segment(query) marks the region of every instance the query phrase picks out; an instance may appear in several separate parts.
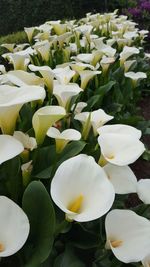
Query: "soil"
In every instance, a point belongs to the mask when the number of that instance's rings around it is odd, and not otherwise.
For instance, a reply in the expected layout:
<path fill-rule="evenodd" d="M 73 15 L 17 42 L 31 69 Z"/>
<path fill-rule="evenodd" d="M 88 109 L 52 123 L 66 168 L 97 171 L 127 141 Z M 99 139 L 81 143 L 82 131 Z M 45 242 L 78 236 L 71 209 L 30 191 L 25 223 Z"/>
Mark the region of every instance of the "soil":
<path fill-rule="evenodd" d="M 141 158 L 136 161 L 131 167 L 133 170 L 138 180 L 142 178 L 150 178 L 150 162 L 145 160 Z M 141 109 L 141 114 L 145 119 L 146 120 L 150 120 L 150 96 L 146 96 L 140 101 L 139 105 Z M 150 135 L 146 135 L 142 137 L 142 140 L 145 145 L 149 150 L 150 148 Z"/>

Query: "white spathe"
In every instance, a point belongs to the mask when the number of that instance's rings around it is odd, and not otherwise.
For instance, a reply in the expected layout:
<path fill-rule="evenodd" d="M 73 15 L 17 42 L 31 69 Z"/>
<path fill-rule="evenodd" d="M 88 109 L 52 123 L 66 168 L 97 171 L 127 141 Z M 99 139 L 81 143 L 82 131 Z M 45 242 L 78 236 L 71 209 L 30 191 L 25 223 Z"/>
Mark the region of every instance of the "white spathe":
<path fill-rule="evenodd" d="M 127 72 L 125 73 L 125 77 L 132 79 L 134 81 L 138 81 L 140 79 L 146 79 L 147 77 L 146 73 L 142 72 L 134 72 L 130 71 L 132 72 Z"/>
<path fill-rule="evenodd" d="M 96 75 L 101 74 L 101 71 L 84 70 L 82 71 L 78 71 L 79 75 L 80 75 L 81 83 L 81 88 L 84 89 L 86 88 L 89 81 Z"/>
<path fill-rule="evenodd" d="M 24 133 L 20 131 L 15 131 L 13 135 L 15 139 L 16 139 L 22 143 L 25 149 L 27 149 L 31 151 L 35 149 L 36 147 L 37 149 L 37 146 L 36 139 L 32 137 L 31 137 L 27 134 Z"/>
<path fill-rule="evenodd" d="M 65 212 L 68 219 L 77 221 L 82 222 L 90 221 L 98 218 L 104 215 L 111 207 L 113 203 L 115 195 L 113 187 L 102 168 L 96 163 L 93 157 L 82 154 L 65 161 L 61 164 L 57 170 L 51 184 L 51 195 L 53 200 L 58 207 Z"/>
<path fill-rule="evenodd" d="M 120 124 L 114 124 L 112 125 L 105 125 L 97 129 L 97 131 L 99 135 L 107 133 L 113 133 L 126 135 L 135 136 L 135 138 L 136 138 L 140 139 L 142 134 L 142 132 L 134 127 L 128 125 Z"/>
<path fill-rule="evenodd" d="M 54 75 L 57 80 L 60 84 L 67 85 L 73 77 L 75 75 L 75 71 L 71 70 L 69 66 L 68 66 L 64 68 L 57 68 L 53 70 Z"/>
<path fill-rule="evenodd" d="M 133 172 L 129 166 L 117 166 L 110 163 L 107 163 L 103 168 L 107 175 L 110 182 L 113 184 L 115 191 L 116 194 L 123 194 L 134 193 L 136 192 L 137 182 L 136 176 L 135 176 Z"/>
<path fill-rule="evenodd" d="M 74 129 L 67 129 L 61 132 L 56 128 L 52 127 L 50 127 L 47 132 L 47 136 L 52 137 L 50 138 L 55 138 L 56 144 L 56 150 L 57 152 L 61 152 L 67 144 L 68 142 L 72 141 L 76 141 L 81 139 L 81 133 L 78 131 Z"/>
<path fill-rule="evenodd" d="M 31 71 L 38 72 L 42 75 L 44 82 L 47 87 L 49 92 L 52 92 L 53 88 L 53 84 L 54 74 L 52 69 L 48 66 L 36 66 L 31 64 L 28 66 Z"/>
<path fill-rule="evenodd" d="M 27 217 L 23 210 L 14 202 L 10 199 L 4 196 L 0 196 L 0 244 L 1 246 L 0 257 L 5 257 L 10 256 L 14 254 L 22 248 L 22 247 L 25 243 L 29 234 L 30 227 L 28 218 Z"/>
<path fill-rule="evenodd" d="M 29 73 L 25 71 L 21 70 L 13 70 L 15 71 L 11 71 L 7 72 L 6 76 L 9 81 L 13 84 L 19 86 L 29 85 L 33 85 L 42 86 L 43 84 L 43 80 L 39 77 L 32 73 Z"/>
<path fill-rule="evenodd" d="M 144 144 L 137 138 L 135 138 L 135 136 L 116 133 L 104 133 L 106 134 L 101 134 L 98 138 L 98 142 L 100 146 L 102 155 L 103 155 L 106 160 L 107 161 L 111 163 L 119 166 L 123 166 L 128 165 L 136 161 L 142 154 L 145 150 Z"/>
<path fill-rule="evenodd" d="M 117 209 L 113 210 L 107 214 L 105 222 L 105 227 L 106 231 L 107 239 L 106 247 L 111 249 L 115 256 L 122 262 L 127 263 L 134 262 L 138 262 L 142 260 L 149 253 L 150 241 L 150 221 L 143 217 L 138 215 L 134 212 L 129 210 L 121 210 Z"/>
<path fill-rule="evenodd" d="M 13 133 L 18 115 L 20 110 L 23 105 L 24 104 L 32 101 L 39 100 L 43 100 L 45 97 L 45 89 L 39 86 L 24 86 L 18 87 L 6 85 L 0 85 L 0 126 L 2 130 L 3 133 L 7 133 L 8 134 Z"/>
<path fill-rule="evenodd" d="M 145 267 L 150 267 L 150 253 L 147 255 L 146 256 L 142 261 L 142 266 Z"/>
<path fill-rule="evenodd" d="M 78 114 L 75 115 L 74 119 L 78 120 L 84 125 L 87 121 L 89 117 L 90 114 L 91 118 L 90 116 L 90 122 L 93 128 L 94 134 L 97 135 L 97 130 L 98 128 L 103 126 L 104 124 L 113 119 L 113 116 L 111 116 L 105 113 L 105 111 L 101 109 L 96 110 L 91 112 L 82 112 Z"/>
<path fill-rule="evenodd" d="M 70 103 L 70 101 L 72 97 L 77 95 L 81 92 L 83 91 L 79 86 L 78 84 L 74 83 L 70 83 L 66 85 L 64 84 L 60 84 L 56 82 L 55 81 L 54 86 L 53 93 L 57 99 L 58 102 L 60 106 L 61 106 L 67 109 Z"/>
<path fill-rule="evenodd" d="M 134 47 L 125 46 L 123 49 L 123 50 L 120 54 L 120 63 L 121 65 L 125 63 L 124 62 L 131 56 L 134 55 L 139 54 L 140 50 L 138 48 Z"/>
<path fill-rule="evenodd" d="M 137 186 L 137 192 L 138 196 L 142 202 L 146 204 L 150 204 L 150 179 L 142 179 L 138 181 Z"/>
<path fill-rule="evenodd" d="M 21 142 L 20 142 L 13 137 L 9 135 L 0 135 L 0 148 L 1 146 L 0 153 L 0 164 L 1 164 L 6 161 L 12 158 L 13 158 L 18 155 L 22 152 L 23 152 L 24 148 Z"/>
<path fill-rule="evenodd" d="M 36 140 L 38 144 L 42 144 L 46 135 L 47 130 L 56 122 L 61 119 L 66 115 L 66 112 L 64 108 L 59 106 L 46 106 L 37 110 L 34 114 L 32 119 L 32 123 L 35 133 Z"/>

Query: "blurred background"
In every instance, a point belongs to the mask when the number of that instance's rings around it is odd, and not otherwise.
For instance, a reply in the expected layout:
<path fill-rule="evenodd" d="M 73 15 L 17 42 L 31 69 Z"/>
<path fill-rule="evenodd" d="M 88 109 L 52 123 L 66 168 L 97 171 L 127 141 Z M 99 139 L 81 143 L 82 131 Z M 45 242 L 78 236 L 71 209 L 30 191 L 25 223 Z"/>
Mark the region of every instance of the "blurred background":
<path fill-rule="evenodd" d="M 84 16 L 88 12 L 103 12 L 112 11 L 115 9 L 119 9 L 122 13 L 122 10 L 129 8 L 135 8 L 137 5 L 137 1 L 133 0 L 127 1 L 129 0 L 0 0 L 0 36 L 12 33 L 18 31 L 23 30 L 24 26 L 29 27 L 38 25 L 43 23 L 47 20 L 67 19 L 76 18 L 80 18 Z"/>

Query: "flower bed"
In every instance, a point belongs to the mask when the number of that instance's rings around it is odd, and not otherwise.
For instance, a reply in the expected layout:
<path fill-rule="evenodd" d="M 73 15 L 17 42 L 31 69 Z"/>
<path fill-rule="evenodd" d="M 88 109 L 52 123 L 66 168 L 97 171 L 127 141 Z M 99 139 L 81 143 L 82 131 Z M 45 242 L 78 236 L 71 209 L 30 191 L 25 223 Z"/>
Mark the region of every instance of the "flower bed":
<path fill-rule="evenodd" d="M 2 266 L 51 267 L 87 266 L 91 267 L 108 266 L 140 266 L 142 261 L 143 266 L 147 267 L 150 262 L 149 250 L 150 244 L 150 198 L 149 194 L 150 184 L 148 177 L 136 177 L 130 166 L 143 154 L 144 159 L 149 160 L 149 151 L 140 140 L 143 134 L 149 135 L 149 124 L 139 113 L 138 104 L 144 94 L 149 95 L 149 54 L 145 53 L 142 47 L 147 31 L 139 30 L 134 22 L 128 20 L 126 16 L 118 16 L 116 12 L 105 14 L 88 14 L 82 20 L 60 21 L 48 21 L 44 24 L 33 28 L 25 28 L 29 43 L 21 44 L 2 44 L 8 51 L 2 55 L 5 65 L 0 65 L 0 123 L 1 133 L 0 137 L 1 149 L 0 153 L 1 193 L 0 199 L 1 229 L 0 254 Z M 133 193 L 136 197 L 136 203 L 130 203 Z"/>

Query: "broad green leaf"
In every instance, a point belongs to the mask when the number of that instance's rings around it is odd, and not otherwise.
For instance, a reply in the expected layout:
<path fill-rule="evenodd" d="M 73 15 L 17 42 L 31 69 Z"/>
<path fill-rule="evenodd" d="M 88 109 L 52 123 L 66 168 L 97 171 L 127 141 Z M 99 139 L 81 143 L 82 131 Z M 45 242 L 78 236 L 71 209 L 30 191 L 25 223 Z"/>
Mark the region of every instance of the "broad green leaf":
<path fill-rule="evenodd" d="M 72 248 L 68 246 L 65 251 L 64 253 L 57 257 L 57 258 L 54 264 L 54 267 L 85 267 L 85 265 L 77 256 Z"/>
<path fill-rule="evenodd" d="M 26 267 L 36 267 L 46 260 L 50 253 L 52 248 L 55 223 L 55 215 L 53 206 L 49 195 L 44 186 L 41 182 L 37 181 L 32 181 L 26 189 L 24 193 L 23 198 L 22 206 L 29 219 L 30 225 L 30 232 L 27 244 L 25 248 L 26 256 L 27 260 L 25 266 Z"/>

